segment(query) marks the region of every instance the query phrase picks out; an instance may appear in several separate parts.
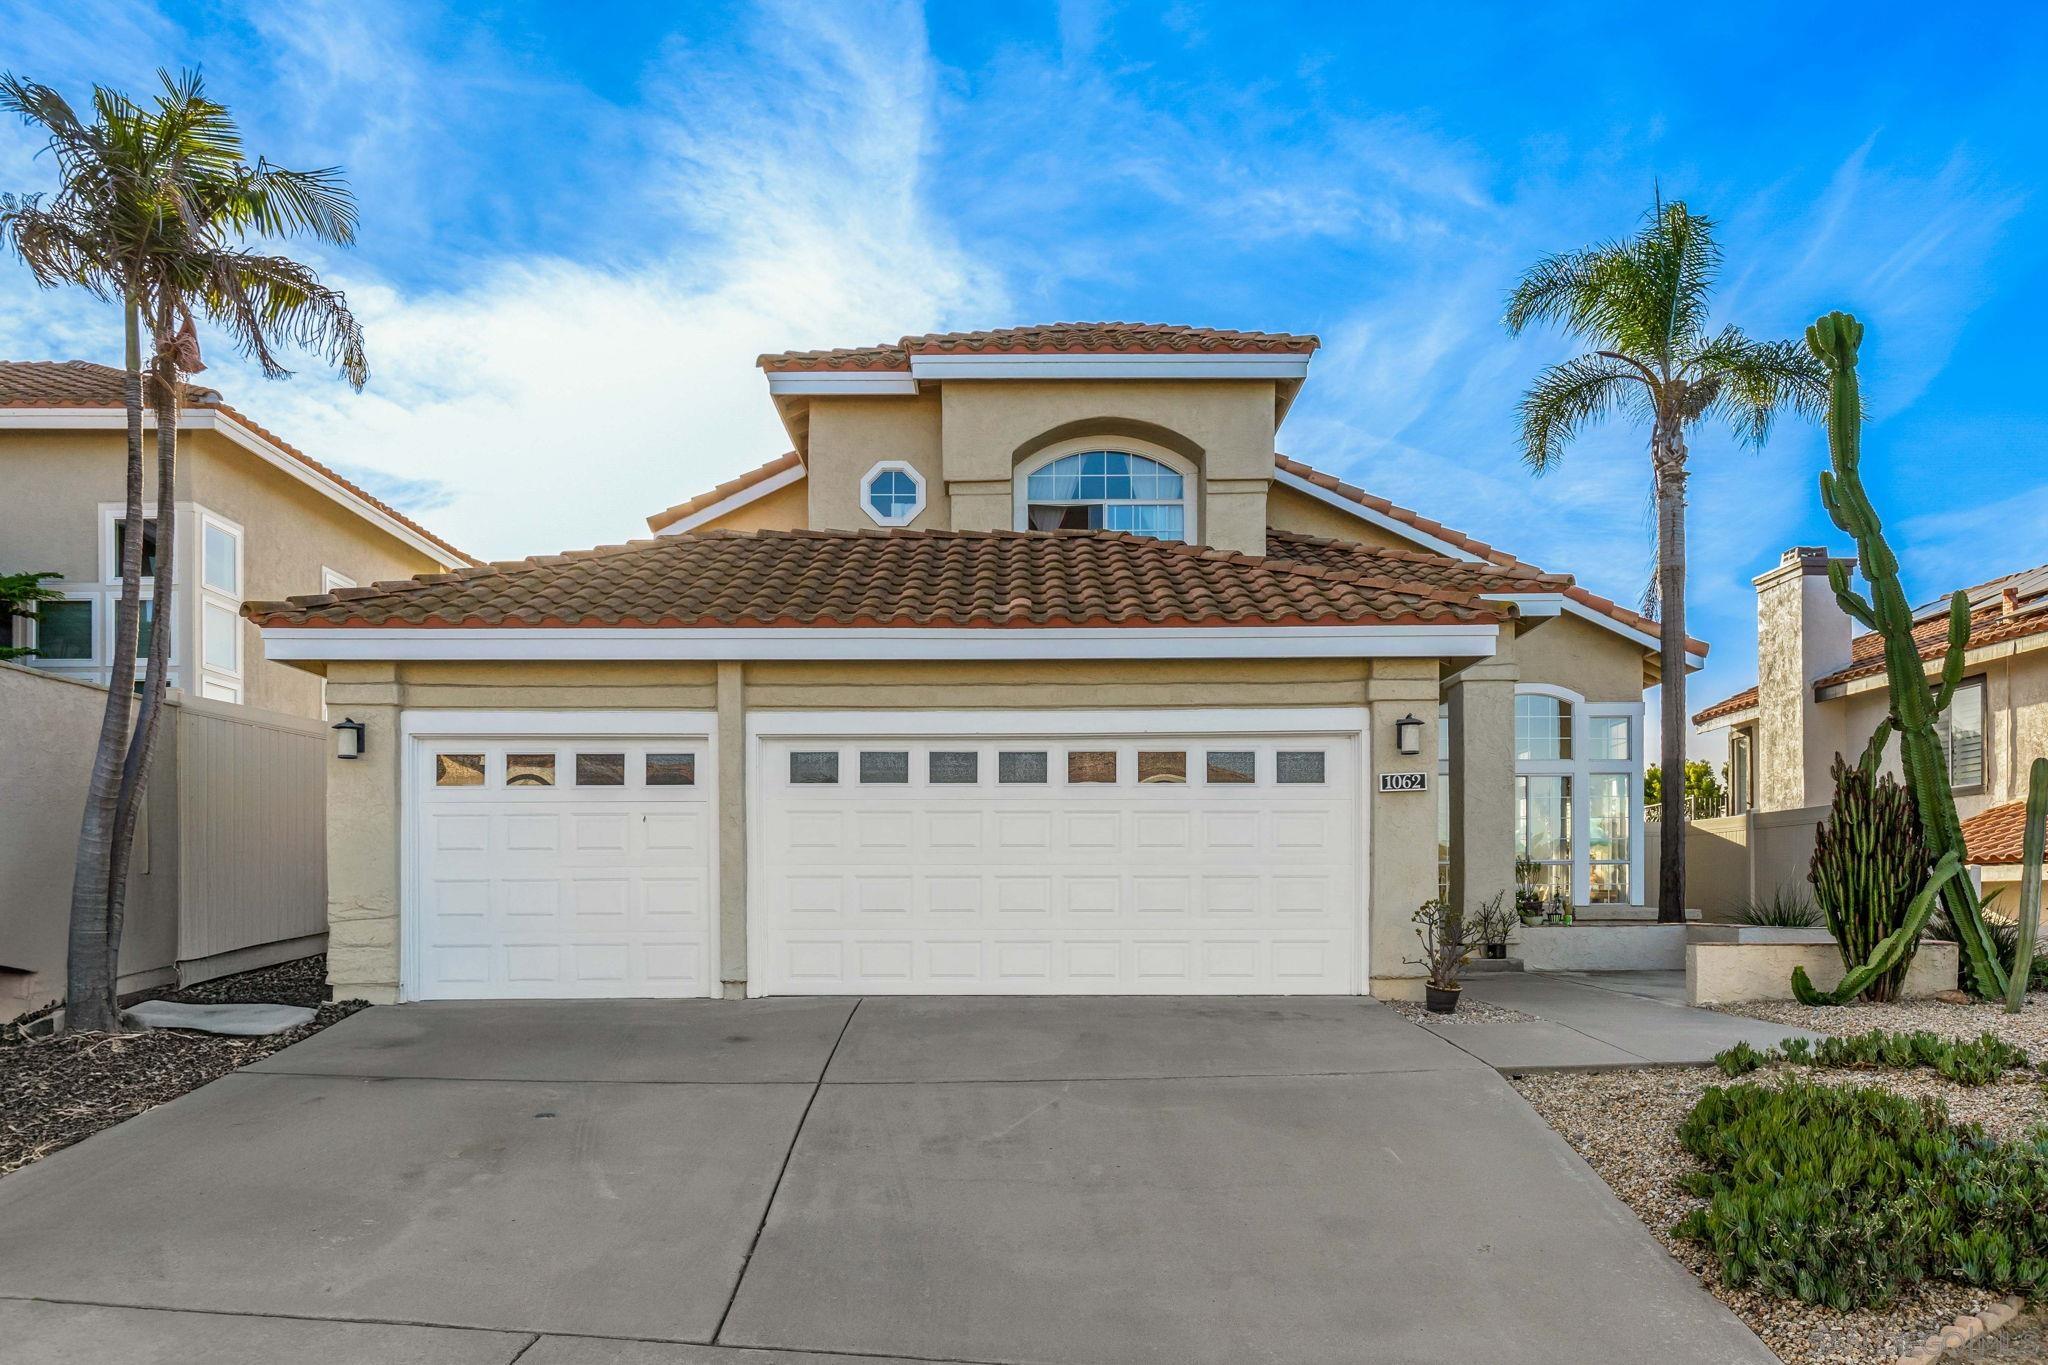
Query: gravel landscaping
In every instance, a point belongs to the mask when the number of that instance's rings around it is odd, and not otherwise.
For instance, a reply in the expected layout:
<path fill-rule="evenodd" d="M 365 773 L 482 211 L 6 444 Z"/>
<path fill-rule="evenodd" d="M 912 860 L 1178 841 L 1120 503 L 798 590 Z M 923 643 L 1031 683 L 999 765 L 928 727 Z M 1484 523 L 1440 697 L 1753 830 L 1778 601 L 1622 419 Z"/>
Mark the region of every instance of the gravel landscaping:
<path fill-rule="evenodd" d="M 1410 1001 L 1389 1001 L 1390 1006 L 1412 1021 L 1430 1025 L 1445 1025 L 1520 1022 L 1537 1022 L 1539 1017 L 1525 1012 L 1475 999 L 1463 999 L 1455 1011 L 1449 1014 L 1430 1013 L 1422 1002 Z"/>
<path fill-rule="evenodd" d="M 1515 1079 L 1518 1090 L 1643 1221 L 1650 1231 L 1788 1365 L 1887 1365 L 1963 1315 L 1974 1313 L 2005 1296 L 1956 1284 L 1931 1284 L 1903 1296 L 1890 1307 L 1843 1312 L 1727 1286 L 1701 1247 L 1671 1237 L 1670 1227 L 1699 1202 L 1679 1187 L 1679 1177 L 1699 1167 L 1676 1139 L 1677 1126 L 1707 1086 L 1730 1083 L 1711 1067 L 1589 1073 L 1547 1073 Z M 1997 1136 L 2015 1136 L 2033 1123 L 2048 1122 L 2048 1105 L 2039 1079 L 2024 1077 L 1974 1089 L 1951 1084 L 1930 1072 L 1899 1073 L 1770 1066 L 1743 1079 L 1760 1082 L 1795 1072 L 1806 1080 L 1843 1085 L 1879 1084 L 1906 1095 L 1940 1095 L 1957 1121 L 1980 1120 Z M 2048 1361 L 2048 1354 L 1963 1356 L 1982 1361 Z M 1882 1025 L 1891 1028 L 1931 1027 L 1883 1013 Z M 1879 1026 L 1867 1016 L 1847 1031 Z M 1868 1013 L 1841 1009 L 1814 1013 Z M 1997 1338 L 1975 1349 L 1992 1350 Z"/>
<path fill-rule="evenodd" d="M 283 1003 L 316 1008 L 316 1019 L 302 1027 L 262 1038 L 229 1037 L 179 1030 L 68 1034 L 50 1038 L 30 1038 L 22 1021 L 0 1026 L 0 1176 L 279 1050 L 367 1006 L 365 1001 L 326 1002 L 323 956 L 315 956 L 181 990 L 156 993 L 156 998 L 197 1003 Z"/>

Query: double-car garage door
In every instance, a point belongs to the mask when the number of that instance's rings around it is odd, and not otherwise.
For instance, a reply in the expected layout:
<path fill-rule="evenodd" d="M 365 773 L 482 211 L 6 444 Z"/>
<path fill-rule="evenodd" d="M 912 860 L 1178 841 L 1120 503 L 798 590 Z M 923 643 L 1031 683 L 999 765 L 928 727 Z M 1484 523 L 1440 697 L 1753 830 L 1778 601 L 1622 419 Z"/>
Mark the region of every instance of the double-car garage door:
<path fill-rule="evenodd" d="M 1288 994 L 1362 991 L 1363 824 L 1358 731 L 1244 726 L 1169 734 L 1105 725 L 1067 732 L 1043 718 L 894 714 L 895 730 L 819 716 L 757 717 L 747 756 L 748 953 L 753 994 Z M 708 727 L 669 734 L 422 736 L 413 741 L 409 787 L 416 810 L 405 951 L 410 998 L 717 994 L 717 797 Z"/>

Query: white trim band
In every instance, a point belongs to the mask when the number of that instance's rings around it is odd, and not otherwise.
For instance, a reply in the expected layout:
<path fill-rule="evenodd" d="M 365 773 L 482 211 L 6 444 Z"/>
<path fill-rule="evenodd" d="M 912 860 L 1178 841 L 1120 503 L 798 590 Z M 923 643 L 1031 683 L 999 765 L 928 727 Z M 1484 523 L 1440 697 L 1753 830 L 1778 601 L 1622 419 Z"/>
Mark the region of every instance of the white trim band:
<path fill-rule="evenodd" d="M 665 526 L 656 531 L 656 535 L 672 535 L 685 533 L 749 504 L 774 492 L 803 480 L 807 474 L 807 468 L 800 462 L 729 495 L 715 503 Z"/>
<path fill-rule="evenodd" d="M 1268 658 L 1484 658 L 1495 652 L 1498 627 L 1488 624 L 1442 626 L 990 628 L 724 628 L 415 628 L 265 627 L 262 632 L 267 657 L 278 661 L 547 660 L 945 660 Z"/>

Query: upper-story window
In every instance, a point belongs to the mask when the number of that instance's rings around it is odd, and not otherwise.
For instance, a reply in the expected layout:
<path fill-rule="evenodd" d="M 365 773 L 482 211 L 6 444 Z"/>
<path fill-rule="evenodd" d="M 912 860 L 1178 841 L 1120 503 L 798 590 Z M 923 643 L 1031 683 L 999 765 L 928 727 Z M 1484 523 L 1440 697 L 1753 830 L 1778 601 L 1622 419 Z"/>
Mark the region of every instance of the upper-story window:
<path fill-rule="evenodd" d="M 1166 539 L 1187 539 L 1189 518 L 1189 477 L 1159 460 L 1135 453 L 1111 450 L 1092 450 L 1057 456 L 1029 471 L 1024 481 L 1020 530 L 1086 529 L 1120 531 Z"/>
<path fill-rule="evenodd" d="M 1985 679 L 1978 677 L 1961 682 L 1954 691 L 1950 705 L 1936 720 L 1937 733 L 1943 747 L 1952 788 L 1959 791 L 1981 790 L 1985 784 L 1984 703 Z"/>
<path fill-rule="evenodd" d="M 926 500 L 925 479 L 912 465 L 899 461 L 885 461 L 875 465 L 861 480 L 861 506 L 869 518 L 879 525 L 890 527 L 906 526 L 923 510 Z"/>

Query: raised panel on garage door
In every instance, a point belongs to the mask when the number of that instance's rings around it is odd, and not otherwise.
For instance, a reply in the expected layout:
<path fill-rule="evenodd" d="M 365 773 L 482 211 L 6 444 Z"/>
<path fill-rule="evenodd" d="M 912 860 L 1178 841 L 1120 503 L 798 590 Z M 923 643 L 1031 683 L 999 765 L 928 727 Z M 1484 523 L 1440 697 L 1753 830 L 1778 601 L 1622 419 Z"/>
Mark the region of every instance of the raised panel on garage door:
<path fill-rule="evenodd" d="M 408 998 L 558 998 L 698 996 L 716 994 L 714 860 L 715 808 L 707 741 L 700 737 L 493 737 L 415 739 L 413 877 L 402 919 Z"/>
<path fill-rule="evenodd" d="M 772 738 L 758 741 L 752 806 L 754 988 L 758 993 L 1269 994 L 1358 992 L 1362 867 L 1356 735 L 877 737 Z"/>

